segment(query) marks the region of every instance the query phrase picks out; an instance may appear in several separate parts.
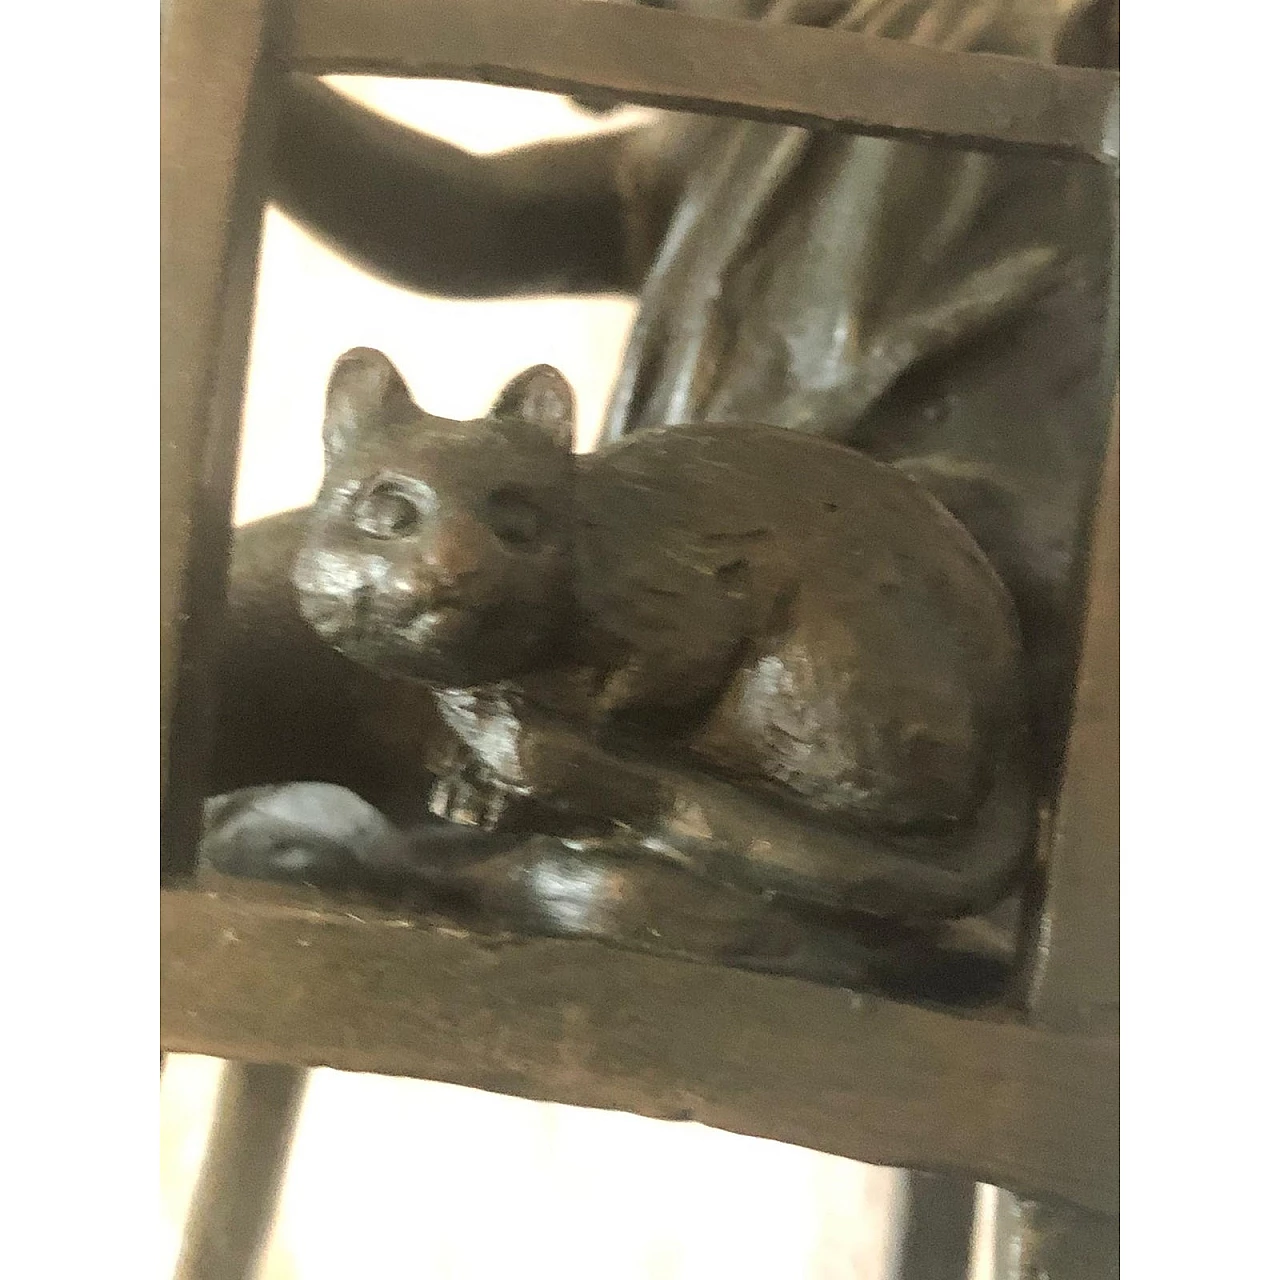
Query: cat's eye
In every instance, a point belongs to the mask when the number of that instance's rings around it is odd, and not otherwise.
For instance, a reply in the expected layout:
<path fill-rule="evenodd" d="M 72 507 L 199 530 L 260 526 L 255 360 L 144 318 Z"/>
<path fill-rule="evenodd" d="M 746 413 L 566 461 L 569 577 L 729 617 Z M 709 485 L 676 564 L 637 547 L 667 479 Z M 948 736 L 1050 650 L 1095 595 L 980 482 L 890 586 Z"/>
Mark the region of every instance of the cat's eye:
<path fill-rule="evenodd" d="M 536 505 L 516 489 L 499 489 L 488 496 L 486 507 L 487 522 L 497 537 L 510 548 L 521 550 L 531 550 L 539 544 L 544 523 L 542 514 Z"/>
<path fill-rule="evenodd" d="M 407 536 L 416 529 L 419 521 L 419 512 L 415 503 L 403 492 L 391 483 L 381 482 L 370 488 L 357 499 L 353 514 L 354 523 L 364 533 L 374 538 L 389 539 Z"/>

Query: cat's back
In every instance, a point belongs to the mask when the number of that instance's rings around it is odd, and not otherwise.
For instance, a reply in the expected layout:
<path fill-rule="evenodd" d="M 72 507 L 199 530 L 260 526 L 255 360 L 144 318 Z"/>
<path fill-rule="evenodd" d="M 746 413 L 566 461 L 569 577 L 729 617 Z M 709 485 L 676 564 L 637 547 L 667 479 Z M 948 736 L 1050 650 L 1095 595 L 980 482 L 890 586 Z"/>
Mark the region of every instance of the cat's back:
<path fill-rule="evenodd" d="M 783 523 L 790 538 L 893 522 L 894 528 L 954 522 L 920 485 L 899 471 L 847 446 L 811 434 L 764 425 L 735 423 L 658 427 L 637 432 L 580 459 L 586 496 L 616 509 L 684 512 L 691 524 L 747 521 Z"/>
<path fill-rule="evenodd" d="M 858 654 L 863 671 L 891 684 L 1006 683 L 1019 665 L 1021 644 L 1013 606 L 1003 585 L 967 531 L 917 481 L 844 445 L 764 425 L 671 426 L 642 431 L 581 460 L 578 490 L 579 584 L 586 608 L 625 643 L 648 653 L 666 652 L 669 669 L 690 681 L 715 657 L 784 624 L 781 605 L 814 621 L 810 656 L 828 666 Z"/>
<path fill-rule="evenodd" d="M 608 532 L 640 554 L 647 550 L 698 569 L 720 566 L 727 555 L 748 559 L 758 573 L 773 570 L 821 579 L 836 593 L 865 578 L 886 576 L 886 558 L 897 564 L 897 575 L 937 581 L 947 576 L 1000 614 L 1009 607 L 1004 588 L 968 532 L 923 486 L 898 470 L 843 445 L 795 431 L 753 424 L 667 426 L 641 431 L 582 459 L 578 514 L 589 529 Z"/>

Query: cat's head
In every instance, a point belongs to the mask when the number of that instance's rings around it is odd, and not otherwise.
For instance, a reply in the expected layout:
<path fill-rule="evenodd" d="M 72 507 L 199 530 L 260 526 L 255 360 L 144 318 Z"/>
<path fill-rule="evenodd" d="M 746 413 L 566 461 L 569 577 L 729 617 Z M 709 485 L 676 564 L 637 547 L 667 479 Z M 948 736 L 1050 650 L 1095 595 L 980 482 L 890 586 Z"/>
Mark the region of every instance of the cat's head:
<path fill-rule="evenodd" d="M 401 376 L 383 353 L 361 347 L 339 357 L 329 381 L 324 422 L 325 474 L 303 547 L 294 565 L 293 579 L 302 615 L 327 642 L 357 661 L 387 672 L 443 685 L 468 686 L 519 674 L 544 660 L 566 618 L 570 602 L 574 397 L 563 375 L 547 365 L 530 368 L 506 385 L 486 418 L 466 423 L 432 416 L 415 405 Z"/>

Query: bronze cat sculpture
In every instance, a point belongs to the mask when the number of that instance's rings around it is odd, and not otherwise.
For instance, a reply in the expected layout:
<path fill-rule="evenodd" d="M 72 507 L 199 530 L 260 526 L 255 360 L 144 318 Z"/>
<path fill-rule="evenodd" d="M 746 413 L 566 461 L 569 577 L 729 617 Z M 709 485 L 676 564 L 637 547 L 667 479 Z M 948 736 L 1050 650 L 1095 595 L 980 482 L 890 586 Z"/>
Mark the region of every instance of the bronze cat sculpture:
<path fill-rule="evenodd" d="M 443 723 L 430 687 L 362 665 L 328 646 L 299 613 L 290 570 L 313 522 L 312 511 L 290 510 L 236 531 L 219 670 L 209 789 L 227 797 L 211 804 L 206 863 L 248 874 L 402 893 L 410 881 L 483 929 L 574 934 L 880 986 L 917 962 L 929 965 L 944 987 L 974 988 L 961 974 L 975 955 L 996 956 L 1008 976 L 1023 902 L 1034 916 L 1035 889 L 1005 899 L 987 919 L 924 914 L 987 900 L 1016 875 L 1022 840 L 972 835 L 1031 772 L 1040 797 L 1051 795 L 1071 707 L 1087 517 L 1106 438 L 1111 375 L 1103 370 L 1112 226 L 1110 178 L 1098 168 L 1010 154 L 1002 157 L 779 125 L 665 112 L 636 125 L 480 157 L 368 111 L 326 82 L 296 72 L 283 83 L 271 199 L 350 261 L 400 287 L 438 297 L 636 293 L 637 317 L 607 414 L 603 439 L 661 430 L 663 423 L 769 423 L 799 436 L 820 436 L 911 474 L 973 534 L 1017 604 L 1026 656 L 1030 744 L 1018 755 L 1017 713 L 983 750 L 996 790 L 973 784 L 992 803 L 932 821 L 929 801 L 883 790 L 822 810 L 820 792 L 839 771 L 820 751 L 845 746 L 820 726 L 831 718 L 776 719 L 770 750 L 785 776 L 764 772 L 759 758 L 693 751 L 712 746 L 714 690 L 699 705 L 624 707 L 594 719 L 529 674 L 489 702 L 487 723 L 497 742 L 499 701 L 510 702 L 522 740 L 522 781 L 491 767 Z M 1023 2 L 728 6 L 737 14 L 1044 61 L 1115 66 L 1114 5 L 1078 1 L 1048 8 Z M 759 484 L 747 453 L 767 434 L 717 424 L 743 448 L 699 481 L 713 532 L 723 484 Z M 806 709 L 832 673 L 826 665 L 809 678 L 786 654 L 757 671 L 753 698 L 775 675 L 805 678 L 773 703 Z M 774 505 L 760 523 L 772 534 L 748 543 L 745 567 L 724 569 L 727 597 L 758 554 L 777 555 L 789 531 Z M 651 591 L 638 598 L 657 620 L 664 598 L 675 629 L 669 649 L 694 625 L 693 609 Z M 890 482 L 857 463 L 838 510 Z M 548 760 L 576 742 L 578 789 L 555 784 Z M 931 624 L 901 630 L 917 661 L 943 663 L 926 652 Z M 796 867 L 756 866 L 767 844 L 795 851 Z M 859 900 L 897 922 L 812 904 Z M 863 600 L 870 614 L 895 609 L 892 586 Z M 746 683 L 747 630 L 726 697 Z M 792 786 L 815 769 L 827 783 L 806 795 Z M 824 645 L 848 647 L 833 616 Z M 882 744 L 855 760 L 893 756 Z M 804 874 L 824 890 L 802 897 Z"/>
<path fill-rule="evenodd" d="M 539 365 L 508 383 L 486 419 L 457 423 L 421 411 L 386 356 L 361 348 L 339 358 L 329 385 L 324 426 L 326 473 L 292 572 L 300 613 L 330 647 L 381 676 L 427 687 L 457 746 L 452 785 L 480 796 L 475 833 L 433 827 L 368 846 L 363 858 L 384 876 L 399 870 L 449 895 L 493 900 L 499 915 L 522 915 L 520 900 L 562 896 L 583 921 L 618 899 L 617 866 L 649 864 L 668 897 L 675 879 L 830 911 L 912 920 L 980 912 L 1006 893 L 1031 847 L 1035 801 L 1027 761 L 1022 649 L 1014 609 L 1001 582 L 965 529 L 917 482 L 846 447 L 781 429 L 753 425 L 679 426 L 642 431 L 593 455 L 572 453 L 573 393 L 558 371 Z M 531 804 L 552 820 L 543 836 L 501 834 Z M 586 891 L 588 866 L 600 870 L 598 893 Z M 423 761 L 423 789 L 441 762 Z"/>

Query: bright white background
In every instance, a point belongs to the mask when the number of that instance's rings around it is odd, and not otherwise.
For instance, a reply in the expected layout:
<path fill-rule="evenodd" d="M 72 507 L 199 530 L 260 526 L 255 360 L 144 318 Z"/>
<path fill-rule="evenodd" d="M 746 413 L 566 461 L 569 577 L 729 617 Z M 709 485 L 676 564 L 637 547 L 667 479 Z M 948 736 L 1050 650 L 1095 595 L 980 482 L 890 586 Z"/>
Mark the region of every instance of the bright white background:
<path fill-rule="evenodd" d="M 482 415 L 506 380 L 521 369 L 542 362 L 558 365 L 571 381 L 578 399 L 582 443 L 591 444 L 598 430 L 634 309 L 630 298 L 614 297 L 473 302 L 432 298 L 400 290 L 364 275 L 272 210 L 266 223 L 245 416 L 236 515 L 239 522 L 310 501 L 319 483 L 322 462 L 319 427 L 324 388 L 335 356 L 355 345 L 383 349 L 399 368 L 422 405 L 438 415 L 466 418 Z M 556 96 L 486 86 L 364 77 L 335 77 L 332 83 L 396 119 L 482 154 L 547 138 L 577 135 L 594 127 L 591 118 Z M 611 121 L 613 128 L 641 114 L 630 112 Z"/>

